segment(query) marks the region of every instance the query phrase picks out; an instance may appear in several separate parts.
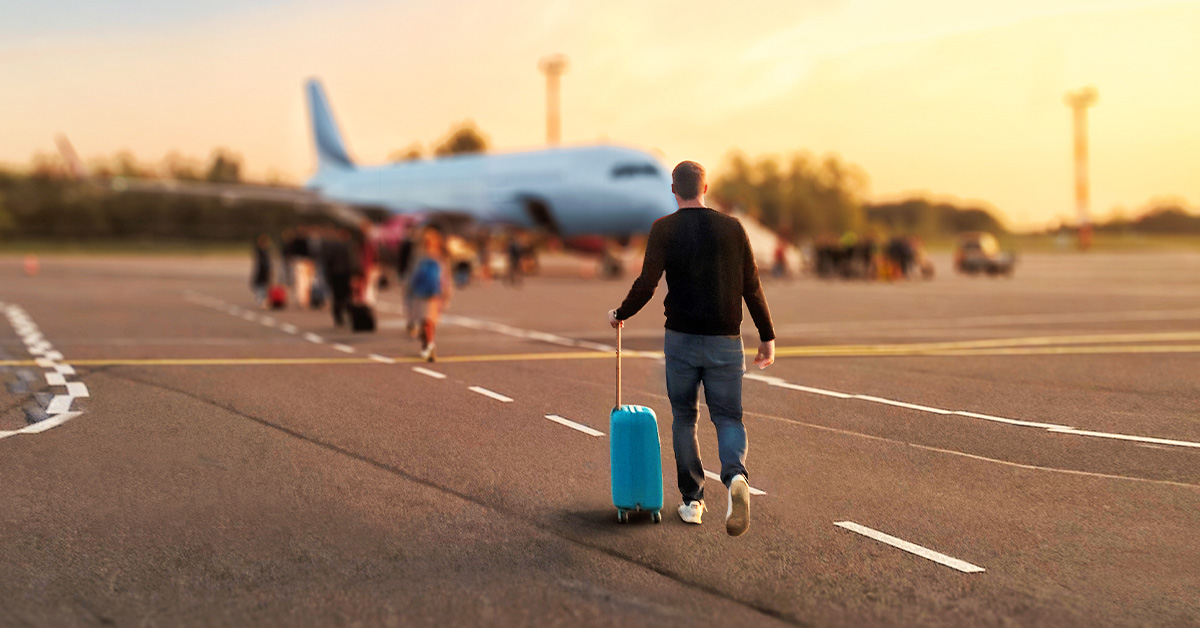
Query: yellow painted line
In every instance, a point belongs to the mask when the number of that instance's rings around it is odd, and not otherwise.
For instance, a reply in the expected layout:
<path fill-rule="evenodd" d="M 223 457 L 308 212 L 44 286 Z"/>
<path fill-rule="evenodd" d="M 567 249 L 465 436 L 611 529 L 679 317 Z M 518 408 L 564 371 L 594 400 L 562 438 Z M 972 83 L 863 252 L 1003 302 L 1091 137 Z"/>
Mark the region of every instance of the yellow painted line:
<path fill-rule="evenodd" d="M 384 364 L 376 360 L 367 358 L 131 358 L 127 359 L 72 359 L 70 364 L 80 366 L 251 366 L 274 365 L 331 365 Z M 450 356 L 437 359 L 441 363 L 565 360 L 607 358 L 611 359 L 613 354 L 597 352 L 549 352 L 537 353 Z M 0 362 L 0 366 L 35 366 L 32 360 L 9 360 Z M 391 357 L 397 364 L 425 362 L 420 357 Z"/>
<path fill-rule="evenodd" d="M 1007 348 L 951 351 L 938 354 L 951 356 L 960 355 L 1061 355 L 1084 354 L 1158 354 L 1181 353 L 1200 353 L 1200 345 L 1135 345 L 1133 346 L 1082 346 Z"/>
<path fill-rule="evenodd" d="M 559 352 L 537 353 L 502 354 L 457 356 L 441 356 L 437 359 L 439 363 L 513 361 L 554 360 L 595 359 L 600 358 L 612 360 L 614 353 L 590 351 L 588 352 Z"/>
<path fill-rule="evenodd" d="M 1180 344 L 1176 345 L 1146 345 L 1006 347 L 951 349 L 946 350 L 926 349 L 919 345 L 893 350 L 868 347 L 856 351 L 845 348 L 832 351 L 822 351 L 820 347 L 786 347 L 777 351 L 777 357 L 940 357 L 995 356 L 1159 354 L 1185 354 L 1200 353 L 1200 344 Z M 95 359 L 71 360 L 71 365 L 86 366 L 202 366 L 341 365 L 384 364 L 376 360 L 365 358 L 132 358 L 128 359 Z M 611 353 L 590 351 L 447 356 L 439 358 L 438 363 L 460 363 L 608 359 L 613 357 Z M 0 366 L 37 366 L 33 360 L 0 360 Z M 660 352 L 630 351 L 627 357 L 642 358 L 661 358 Z M 423 363 L 419 356 L 390 358 L 397 364 Z"/>
<path fill-rule="evenodd" d="M 1200 340 L 1200 332 L 1159 332 L 1155 333 L 1133 333 L 1090 335 L 1045 336 L 941 342 L 890 344 L 848 345 L 809 345 L 777 348 L 776 354 L 794 356 L 818 354 L 823 355 L 846 354 L 866 355 L 878 353 L 917 352 L 988 348 L 1085 344 L 1111 344 L 1145 342 L 1171 342 Z M 746 349 L 747 355 L 755 355 L 757 348 Z"/>
<path fill-rule="evenodd" d="M 1200 345 L 1136 345 L 1082 346 L 1021 347 L 1003 347 L 972 349 L 960 349 L 942 350 L 917 348 L 891 351 L 850 351 L 846 350 L 825 352 L 808 350 L 777 352 L 777 357 L 865 357 L 941 356 L 945 357 L 964 356 L 1009 356 L 1032 355 L 1093 355 L 1116 354 L 1139 354 L 1200 353 Z"/>
<path fill-rule="evenodd" d="M 962 349 L 1031 346 L 1094 344 L 1115 344 L 1145 342 L 1168 342 L 1200 340 L 1200 332 L 1159 332 L 1155 333 L 1134 333 L 1029 337 L 985 339 L 985 340 L 924 343 L 928 346 L 939 349 Z"/>
<path fill-rule="evenodd" d="M 130 359 L 98 359 L 70 360 L 71 365 L 88 366 L 226 366 L 249 365 L 313 365 L 336 364 L 364 364 L 377 362 L 366 359 L 344 359 L 330 358 L 326 359 L 288 358 L 183 358 L 179 359 L 147 358 L 132 358 Z M 36 366 L 34 361 L 0 361 L 0 366 Z M 400 358 L 396 361 L 417 362 L 422 361 L 415 357 L 410 359 Z"/>
<path fill-rule="evenodd" d="M 367 364 L 376 362 L 363 358 L 183 358 L 179 359 L 169 358 L 150 358 L 138 359 L 74 359 L 70 361 L 72 365 L 93 366 L 224 366 L 247 365 L 315 365 L 344 364 Z M 416 357 L 410 361 L 419 361 Z"/>

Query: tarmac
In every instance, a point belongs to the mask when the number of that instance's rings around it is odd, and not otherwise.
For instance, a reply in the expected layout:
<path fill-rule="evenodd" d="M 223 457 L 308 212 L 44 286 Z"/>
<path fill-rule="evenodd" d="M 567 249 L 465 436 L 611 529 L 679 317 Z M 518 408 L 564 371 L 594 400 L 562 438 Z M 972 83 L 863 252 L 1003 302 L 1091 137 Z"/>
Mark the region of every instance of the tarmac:
<path fill-rule="evenodd" d="M 456 292 L 437 339 L 439 362 L 423 363 L 407 335 L 396 290 L 381 292 L 379 331 L 364 335 L 333 328 L 328 312 L 255 309 L 248 286 L 249 259 L 213 257 L 60 257 L 43 259 L 38 276 L 23 276 L 19 258 L 0 258 L 0 563 L 0 625 L 371 626 L 1196 626 L 1200 617 L 1200 253 L 1025 255 L 1011 280 L 956 276 L 942 257 L 934 280 L 887 284 L 800 279 L 763 281 L 779 337 L 777 363 L 764 371 L 749 365 L 743 387 L 753 514 L 746 536 L 725 535 L 725 488 L 710 478 L 703 526 L 680 522 L 661 354 L 664 286 L 624 331 L 623 402 L 650 406 L 658 414 L 667 500 L 660 525 L 643 514 L 619 525 L 609 492 L 607 419 L 614 402 L 614 336 L 604 313 L 619 304 L 632 280 L 579 279 L 562 259 L 516 288 L 493 282 Z M 719 473 L 714 432 L 702 408 L 700 439 L 707 470 Z M 746 351 L 757 348 L 757 335 L 745 317 Z"/>

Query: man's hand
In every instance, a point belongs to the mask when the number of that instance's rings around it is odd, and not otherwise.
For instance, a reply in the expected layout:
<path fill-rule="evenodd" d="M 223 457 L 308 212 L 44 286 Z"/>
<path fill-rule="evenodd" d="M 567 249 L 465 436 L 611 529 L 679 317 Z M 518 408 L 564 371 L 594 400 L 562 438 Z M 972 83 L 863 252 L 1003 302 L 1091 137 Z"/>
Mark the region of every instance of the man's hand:
<path fill-rule="evenodd" d="M 772 340 L 760 344 L 756 358 L 754 360 L 754 364 L 760 368 L 760 370 L 765 368 L 773 364 L 775 356 L 775 342 Z"/>
<path fill-rule="evenodd" d="M 617 319 L 616 316 L 617 310 L 613 309 L 608 312 L 608 321 L 610 325 L 614 328 L 623 328 L 623 321 Z"/>

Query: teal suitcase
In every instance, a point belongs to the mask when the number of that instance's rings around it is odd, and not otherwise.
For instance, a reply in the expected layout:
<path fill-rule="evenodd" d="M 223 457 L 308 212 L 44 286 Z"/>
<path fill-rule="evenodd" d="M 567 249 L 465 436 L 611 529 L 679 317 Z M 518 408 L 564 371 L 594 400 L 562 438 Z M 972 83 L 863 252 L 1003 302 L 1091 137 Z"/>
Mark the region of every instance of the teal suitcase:
<path fill-rule="evenodd" d="M 617 332 L 616 405 L 610 415 L 610 462 L 613 504 L 617 507 L 617 521 L 626 524 L 631 511 L 648 511 L 655 523 L 661 522 L 663 502 L 663 479 L 659 435 L 655 413 L 649 407 L 621 404 L 620 331 L 618 327 Z"/>

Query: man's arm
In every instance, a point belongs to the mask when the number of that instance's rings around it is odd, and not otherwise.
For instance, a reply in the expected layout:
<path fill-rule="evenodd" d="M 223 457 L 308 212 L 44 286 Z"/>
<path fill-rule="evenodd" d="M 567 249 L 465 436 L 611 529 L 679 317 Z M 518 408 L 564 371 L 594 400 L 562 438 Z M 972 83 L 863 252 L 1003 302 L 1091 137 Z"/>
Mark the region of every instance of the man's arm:
<path fill-rule="evenodd" d="M 634 282 L 626 298 L 622 304 L 616 311 L 614 318 L 618 321 L 622 321 L 633 316 L 652 298 L 665 267 L 665 239 L 661 223 L 657 222 L 652 226 L 648 239 L 641 274 Z"/>
<path fill-rule="evenodd" d="M 766 343 L 775 340 L 775 335 L 769 310 L 761 284 L 755 260 L 746 233 L 739 223 L 743 247 L 743 297 L 747 305 L 748 310 L 759 333 L 761 342 Z"/>

